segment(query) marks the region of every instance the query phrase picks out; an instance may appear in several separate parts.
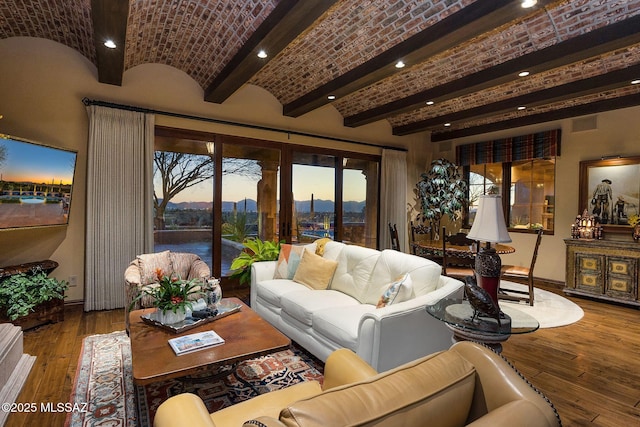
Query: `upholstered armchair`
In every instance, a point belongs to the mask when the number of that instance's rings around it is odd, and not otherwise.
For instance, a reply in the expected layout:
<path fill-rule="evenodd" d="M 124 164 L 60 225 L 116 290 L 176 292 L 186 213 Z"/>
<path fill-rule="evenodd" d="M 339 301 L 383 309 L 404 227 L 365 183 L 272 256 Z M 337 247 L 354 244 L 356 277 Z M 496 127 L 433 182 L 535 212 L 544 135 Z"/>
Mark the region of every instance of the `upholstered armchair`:
<path fill-rule="evenodd" d="M 138 255 L 128 266 L 124 274 L 125 282 L 126 304 L 125 309 L 127 331 L 129 326 L 128 315 L 131 304 L 141 292 L 145 286 L 152 286 L 156 281 L 156 270 L 161 269 L 165 275 L 175 274 L 183 280 L 202 279 L 207 279 L 211 277 L 211 272 L 209 267 L 197 254 L 173 252 L 167 250 L 162 252 Z M 131 310 L 153 307 L 154 302 L 151 296 L 146 295 L 135 301 Z M 194 292 L 189 298 L 196 300 L 203 295 Z"/>

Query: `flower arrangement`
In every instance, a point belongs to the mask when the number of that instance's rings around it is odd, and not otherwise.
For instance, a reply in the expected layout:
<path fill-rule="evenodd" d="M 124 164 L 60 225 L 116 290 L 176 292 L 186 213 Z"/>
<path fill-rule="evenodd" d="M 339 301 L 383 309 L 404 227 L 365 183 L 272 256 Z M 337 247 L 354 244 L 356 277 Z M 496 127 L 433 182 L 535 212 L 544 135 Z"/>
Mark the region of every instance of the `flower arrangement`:
<path fill-rule="evenodd" d="M 628 221 L 629 225 L 633 226 L 634 227 L 639 224 L 640 224 L 640 216 L 636 214 L 629 216 Z"/>
<path fill-rule="evenodd" d="M 131 304 L 130 309 L 140 299 L 146 295 L 153 297 L 155 306 L 164 313 L 171 312 L 176 313 L 180 310 L 183 311 L 187 307 L 191 308 L 191 302 L 187 300 L 189 295 L 199 292 L 201 288 L 192 280 L 186 281 L 181 279 L 178 275 L 172 273 L 169 275 L 164 274 L 163 270 L 159 268 L 155 271 L 155 277 L 157 284 L 145 286 Z"/>

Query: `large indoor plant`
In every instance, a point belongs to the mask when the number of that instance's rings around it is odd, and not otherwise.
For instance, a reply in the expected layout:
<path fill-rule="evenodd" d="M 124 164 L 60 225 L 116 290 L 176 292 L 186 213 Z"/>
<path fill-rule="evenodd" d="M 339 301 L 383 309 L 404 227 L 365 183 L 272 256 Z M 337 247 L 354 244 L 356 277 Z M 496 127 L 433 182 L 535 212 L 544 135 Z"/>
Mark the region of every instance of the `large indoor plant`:
<path fill-rule="evenodd" d="M 20 273 L 3 278 L 0 282 L 0 315 L 21 326 L 26 329 L 46 323 L 51 320 L 56 321 L 63 319 L 63 303 L 68 286 L 68 282 L 51 277 L 41 269 L 37 268 L 28 273 Z M 28 319 L 34 314 L 41 315 L 40 311 L 46 312 L 42 319 Z"/>
<path fill-rule="evenodd" d="M 229 277 L 239 279 L 240 284 L 250 283 L 251 275 L 251 265 L 255 262 L 277 260 L 280 252 L 280 242 L 268 241 L 264 241 L 258 238 L 252 238 L 244 240 L 243 245 L 245 248 L 232 262 L 230 268 L 233 272 Z"/>
<path fill-rule="evenodd" d="M 467 201 L 467 183 L 464 181 L 457 165 L 446 159 L 443 158 L 432 161 L 430 170 L 421 175 L 421 180 L 416 184 L 421 210 L 418 219 L 424 221 L 428 221 L 431 225 L 435 237 L 438 238 L 440 231 L 440 223 L 443 216 L 448 216 L 452 221 L 456 221 L 461 217 L 461 213 L 464 205 Z"/>

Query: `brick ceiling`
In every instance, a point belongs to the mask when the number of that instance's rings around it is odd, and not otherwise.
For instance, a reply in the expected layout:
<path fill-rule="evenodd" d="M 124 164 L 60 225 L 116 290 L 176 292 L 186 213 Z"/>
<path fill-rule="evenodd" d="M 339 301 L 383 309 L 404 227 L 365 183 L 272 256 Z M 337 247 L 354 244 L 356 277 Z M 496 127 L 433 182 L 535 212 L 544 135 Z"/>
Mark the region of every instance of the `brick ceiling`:
<path fill-rule="evenodd" d="M 538 0 L 534 8 L 522 9 L 520 0 L 188 0 L 9 0 L 0 2 L 0 37 L 38 37 L 53 40 L 76 50 L 97 66 L 99 82 L 121 85 L 123 71 L 145 63 L 162 63 L 184 71 L 202 87 L 205 101 L 222 103 L 245 83 L 261 86 L 282 102 L 284 115 L 299 116 L 330 103 L 341 113 L 347 126 L 359 126 L 379 120 L 387 120 L 397 136 L 428 130 L 435 141 L 631 106 L 640 104 L 640 84 L 630 85 L 631 80 L 640 79 L 640 0 L 580 0 L 566 1 Z M 110 37 L 119 45 L 111 50 L 102 45 Z M 263 48 L 270 55 L 264 60 L 255 55 Z M 405 68 L 395 68 L 398 59 L 406 63 Z M 527 77 L 516 76 L 522 70 L 531 71 Z"/>

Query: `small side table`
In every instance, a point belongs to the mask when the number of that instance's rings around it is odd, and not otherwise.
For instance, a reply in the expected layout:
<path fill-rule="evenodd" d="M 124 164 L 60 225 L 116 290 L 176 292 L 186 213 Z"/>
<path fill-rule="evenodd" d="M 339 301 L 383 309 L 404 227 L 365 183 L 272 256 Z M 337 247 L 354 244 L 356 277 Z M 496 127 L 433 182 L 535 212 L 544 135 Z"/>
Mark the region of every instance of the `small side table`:
<path fill-rule="evenodd" d="M 467 300 L 459 299 L 444 299 L 426 307 L 426 311 L 432 316 L 444 322 L 453 332 L 453 342 L 465 340 L 478 342 L 489 346 L 499 353 L 502 351 L 502 344 L 513 334 L 520 334 L 534 332 L 539 328 L 539 322 L 534 318 L 527 314 L 507 306 L 500 307 L 506 316 L 501 321 L 499 326 L 496 319 L 481 316 L 471 321 L 473 314 L 473 309 Z"/>

